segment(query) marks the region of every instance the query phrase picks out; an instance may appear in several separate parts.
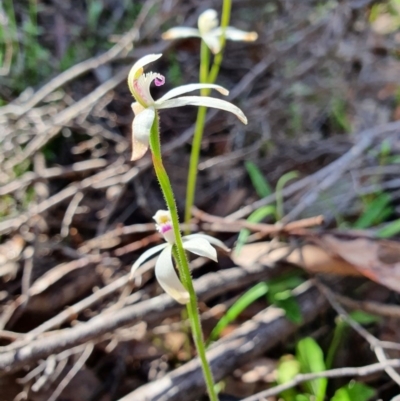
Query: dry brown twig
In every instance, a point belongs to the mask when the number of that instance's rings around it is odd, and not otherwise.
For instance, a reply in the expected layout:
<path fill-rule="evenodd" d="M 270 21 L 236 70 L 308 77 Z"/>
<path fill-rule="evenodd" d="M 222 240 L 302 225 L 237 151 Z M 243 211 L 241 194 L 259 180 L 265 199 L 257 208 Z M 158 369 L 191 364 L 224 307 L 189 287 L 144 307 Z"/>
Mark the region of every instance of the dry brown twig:
<path fill-rule="evenodd" d="M 371 334 L 363 327 L 351 318 L 341 305 L 336 301 L 334 293 L 324 285 L 315 280 L 317 286 L 327 299 L 331 305 L 342 318 L 361 336 L 369 343 L 380 363 L 384 364 L 388 361 L 383 348 L 400 350 L 400 344 L 393 343 L 389 342 L 381 341 Z M 389 366 L 384 369 L 390 378 L 400 386 L 400 375 L 391 367 Z"/>
<path fill-rule="evenodd" d="M 79 358 L 70 370 L 62 380 L 54 391 L 49 398 L 48 401 L 56 401 L 63 391 L 73 378 L 79 371 L 84 365 L 91 354 L 94 348 L 94 343 L 87 343 L 82 353 Z"/>
<path fill-rule="evenodd" d="M 238 232 L 244 228 L 267 235 L 273 235 L 283 233 L 289 233 L 293 230 L 312 227 L 319 226 L 323 223 L 323 217 L 322 215 L 309 218 L 303 219 L 285 224 L 278 224 L 252 223 L 246 220 L 239 219 L 241 220 L 232 221 L 227 218 L 212 215 L 198 209 L 195 206 L 192 210 L 192 215 L 200 220 L 211 223 L 207 228 L 212 231 L 219 232 Z"/>
<path fill-rule="evenodd" d="M 336 299 L 343 305 L 349 308 L 362 310 L 366 312 L 381 316 L 393 318 L 400 319 L 400 306 L 396 305 L 390 305 L 376 302 L 368 301 L 363 301 L 355 300 L 345 296 L 339 294 L 335 294 Z"/>
<path fill-rule="evenodd" d="M 307 381 L 322 378 L 327 378 L 356 377 L 361 377 L 368 376 L 375 373 L 383 371 L 388 368 L 396 368 L 400 367 L 400 359 L 392 359 L 381 362 L 361 367 L 347 367 L 328 370 L 321 372 L 303 374 L 299 374 L 292 380 L 288 382 L 263 391 L 243 399 L 240 401 L 262 401 L 269 397 L 275 396 L 284 391 L 292 388 Z"/>
<path fill-rule="evenodd" d="M 207 352 L 207 358 L 211 366 L 215 380 L 219 381 L 239 366 L 270 349 L 296 331 L 298 326 L 288 321 L 281 309 L 271 306 L 253 317 L 229 335 L 216 342 Z M 122 398 L 118 401 L 146 401 L 150 400 L 165 401 L 181 401 L 183 393 L 187 401 L 198 399 L 205 390 L 205 385 L 201 373 L 201 367 L 197 358 L 165 375 L 160 379 L 141 387 Z M 298 302 L 303 318 L 303 324 L 310 322 L 326 309 L 327 303 L 315 288 L 307 282 L 293 292 Z"/>
<path fill-rule="evenodd" d="M 373 143 L 379 136 L 398 134 L 400 130 L 400 122 L 396 121 L 359 132 L 356 136 L 356 142 L 350 150 L 333 162 L 311 175 L 299 180 L 294 183 L 289 185 L 282 190 L 282 196 L 287 197 L 291 196 L 297 192 L 311 186 L 316 189 L 307 193 L 297 207 L 290 212 L 284 219 L 285 222 L 289 222 L 298 216 L 304 208 L 311 205 L 318 197 L 319 193 L 335 183 L 342 175 L 346 170 L 350 168 L 353 164 Z M 273 194 L 242 208 L 236 212 L 225 217 L 229 220 L 238 220 L 248 215 L 258 208 L 272 203 L 276 201 L 276 195 Z"/>
<path fill-rule="evenodd" d="M 182 307 L 165 293 L 154 298 L 136 304 L 111 313 L 100 314 L 89 321 L 65 330 L 31 341 L 27 344 L 15 343 L 1 349 L 0 356 L 0 371 L 7 372 L 13 371 L 50 355 L 100 337 L 128 324 L 132 324 L 140 320 L 148 322 L 159 321 L 180 311 Z M 257 281 L 273 276 L 277 272 L 273 268 L 267 269 L 263 266 L 256 265 L 248 268 L 232 268 L 205 275 L 194 281 L 195 288 L 200 300 L 205 301 L 231 290 L 241 288 Z"/>

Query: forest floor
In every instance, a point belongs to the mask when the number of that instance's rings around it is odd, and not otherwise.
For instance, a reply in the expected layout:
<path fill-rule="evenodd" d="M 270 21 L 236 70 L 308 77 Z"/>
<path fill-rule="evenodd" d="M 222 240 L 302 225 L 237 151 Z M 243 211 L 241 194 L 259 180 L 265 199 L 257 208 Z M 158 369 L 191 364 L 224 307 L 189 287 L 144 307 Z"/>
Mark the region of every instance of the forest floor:
<path fill-rule="evenodd" d="M 222 400 L 346 401 L 393 400 L 400 392 L 400 260 L 400 6 L 398 1 L 345 0 L 341 1 L 237 0 L 232 3 L 231 26 L 259 33 L 255 43 L 227 42 L 217 83 L 230 90 L 227 100 L 241 108 L 249 120 L 247 126 L 224 111 L 209 110 L 200 157 L 198 183 L 190 231 L 211 234 L 233 249 L 232 253 L 218 253 L 219 264 L 195 257 L 191 263 L 205 337 L 210 344 L 207 352 Z M 132 98 L 125 80 L 134 61 L 148 54 L 163 53 L 163 57 L 146 69 L 166 76 L 165 86 L 150 88 L 155 99 L 176 86 L 198 82 L 200 41 L 194 38 L 163 42 L 161 34 L 175 25 L 196 26 L 198 15 L 208 7 L 221 11 L 221 2 L 214 0 L 122 1 L 101 0 L 4 2 L 0 8 L 0 401 L 206 400 L 205 387 L 183 307 L 163 292 L 154 277 L 155 257 L 139 267 L 135 283 L 127 281 L 132 263 L 149 247 L 162 243 L 151 216 L 165 207 L 149 153 L 136 163 L 131 161 Z M 174 190 L 179 211 L 183 217 L 189 159 L 197 110 L 193 106 L 160 111 L 162 154 Z"/>

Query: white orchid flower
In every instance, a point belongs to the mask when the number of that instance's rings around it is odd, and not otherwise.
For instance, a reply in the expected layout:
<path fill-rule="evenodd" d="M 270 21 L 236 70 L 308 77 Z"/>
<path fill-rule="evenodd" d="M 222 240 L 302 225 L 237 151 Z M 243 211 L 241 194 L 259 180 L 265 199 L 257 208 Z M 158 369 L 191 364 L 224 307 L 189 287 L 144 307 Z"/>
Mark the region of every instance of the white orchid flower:
<path fill-rule="evenodd" d="M 201 14 L 198 19 L 198 29 L 186 27 L 173 27 L 161 35 L 164 40 L 168 40 L 192 37 L 199 37 L 205 42 L 214 55 L 221 51 L 221 47 L 220 38 L 224 30 L 220 27 L 218 27 L 217 11 L 212 9 L 208 9 Z M 246 32 L 229 26 L 225 28 L 225 37 L 227 40 L 238 41 L 254 41 L 258 38 L 258 34 L 255 32 Z"/>
<path fill-rule="evenodd" d="M 160 58 L 163 54 L 152 54 L 143 57 L 136 62 L 131 69 L 128 78 L 128 85 L 132 94 L 137 102 L 131 105 L 135 115 L 132 125 L 132 156 L 131 160 L 137 160 L 143 157 L 149 146 L 149 141 L 150 131 L 155 118 L 157 118 L 157 110 L 175 107 L 180 107 L 188 105 L 203 106 L 225 110 L 235 114 L 243 123 L 247 124 L 247 119 L 241 110 L 229 102 L 215 98 L 204 96 L 184 96 L 176 97 L 185 93 L 196 90 L 206 88 L 215 89 L 224 95 L 228 95 L 229 92 L 224 88 L 218 85 L 212 84 L 191 84 L 180 86 L 169 91 L 158 100 L 154 100 L 150 93 L 150 85 L 154 81 L 156 86 L 162 86 L 165 82 L 165 78 L 161 74 L 151 72 L 144 74 L 143 67 L 150 63 L 155 61 Z"/>
<path fill-rule="evenodd" d="M 148 259 L 155 254 L 161 251 L 155 266 L 155 275 L 159 283 L 164 290 L 166 292 L 179 303 L 184 304 L 189 303 L 189 294 L 180 281 L 174 267 L 172 260 L 172 248 L 175 243 L 175 237 L 170 212 L 165 210 L 159 210 L 153 218 L 156 222 L 156 228 L 164 237 L 166 243 L 154 247 L 148 250 L 141 255 L 132 266 L 130 276 L 130 280 L 132 280 L 137 269 L 141 265 Z M 217 253 L 215 249 L 211 244 L 218 246 L 226 251 L 230 250 L 222 242 L 217 239 L 205 234 L 193 234 L 182 237 L 183 245 L 184 249 L 198 255 L 217 261 Z"/>

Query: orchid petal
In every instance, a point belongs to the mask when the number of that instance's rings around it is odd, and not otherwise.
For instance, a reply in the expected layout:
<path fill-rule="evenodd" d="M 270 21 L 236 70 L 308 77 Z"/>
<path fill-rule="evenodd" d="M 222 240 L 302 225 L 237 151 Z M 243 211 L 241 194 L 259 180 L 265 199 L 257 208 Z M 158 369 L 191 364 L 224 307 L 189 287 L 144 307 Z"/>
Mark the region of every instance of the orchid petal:
<path fill-rule="evenodd" d="M 206 257 L 216 262 L 217 262 L 217 253 L 214 247 L 204 238 L 197 237 L 192 239 L 186 240 L 183 243 L 183 248 L 197 255 L 201 256 Z"/>
<path fill-rule="evenodd" d="M 254 41 L 258 38 L 258 34 L 255 32 L 248 32 L 232 27 L 226 27 L 225 30 L 225 37 L 227 40 L 238 41 Z M 223 35 L 223 30 L 221 27 L 217 27 L 219 28 L 214 29 L 211 33 L 219 37 Z"/>
<path fill-rule="evenodd" d="M 172 263 L 172 254 L 171 256 L 172 249 L 172 245 L 167 245 L 167 247 L 162 251 L 157 260 L 155 268 L 155 273 L 157 280 L 162 288 L 173 298 L 178 302 L 182 304 L 186 304 L 189 302 L 190 298 L 189 294 L 180 281 Z"/>
<path fill-rule="evenodd" d="M 148 107 L 135 116 L 132 125 L 132 155 L 131 160 L 134 161 L 140 159 L 144 155 L 147 150 L 149 146 L 149 141 L 150 131 L 155 118 L 155 111 L 153 107 Z"/>
<path fill-rule="evenodd" d="M 162 39 L 166 40 L 170 40 L 183 38 L 194 37 L 200 37 L 200 33 L 198 29 L 186 27 L 175 27 L 168 30 L 162 34 Z"/>
<path fill-rule="evenodd" d="M 130 89 L 134 80 L 138 78 L 138 72 L 141 72 L 143 68 L 144 67 L 148 64 L 152 63 L 152 62 L 157 60 L 163 55 L 161 53 L 157 54 L 149 54 L 146 56 L 142 57 L 134 64 L 129 72 L 128 79 L 128 84 Z M 132 90 L 131 91 L 133 94 Z"/>
<path fill-rule="evenodd" d="M 206 240 L 210 243 L 223 249 L 224 251 L 229 252 L 231 251 L 224 243 L 216 238 L 213 237 L 202 233 L 196 233 L 198 234 L 193 234 L 187 235 L 182 238 L 183 241 L 195 239 L 193 238 L 201 238 Z"/>
<path fill-rule="evenodd" d="M 133 95 L 138 102 L 144 106 L 142 107 L 147 107 L 154 104 L 154 100 L 150 92 L 150 85 L 155 80 L 156 86 L 160 86 L 164 84 L 165 80 L 165 77 L 158 73 L 150 72 L 145 74 L 140 75 L 133 83 Z"/>
<path fill-rule="evenodd" d="M 129 73 L 128 78 L 128 85 L 132 94 L 136 93 L 133 86 L 133 82 L 139 78 L 139 77 L 143 72 L 143 67 L 150 63 L 155 61 L 160 58 L 163 54 L 150 54 L 139 59 L 132 67 Z"/>
<path fill-rule="evenodd" d="M 201 89 L 214 89 L 226 96 L 229 94 L 229 91 L 222 87 L 222 86 L 214 84 L 189 84 L 187 85 L 183 85 L 173 89 L 169 91 L 163 96 L 155 102 L 156 105 L 161 103 L 174 97 L 179 96 L 185 93 Z"/>
<path fill-rule="evenodd" d="M 221 50 L 221 45 L 219 36 L 218 36 L 213 33 L 215 31 L 213 31 L 203 35 L 202 34 L 202 38 L 213 54 L 218 54 Z"/>
<path fill-rule="evenodd" d="M 244 124 L 247 124 L 247 119 L 243 113 L 240 109 L 229 102 L 215 98 L 203 96 L 204 97 L 196 96 L 187 96 L 174 99 L 167 100 L 160 104 L 157 103 L 155 106 L 158 109 L 162 109 L 176 107 L 180 107 L 188 105 L 201 106 L 220 109 L 231 112 L 237 116 Z"/>
<path fill-rule="evenodd" d="M 135 262 L 132 266 L 130 274 L 129 279 L 132 280 L 137 269 L 141 265 L 148 259 L 155 254 L 160 251 L 167 247 L 168 246 L 167 242 L 162 244 L 158 245 L 151 248 L 143 253 Z"/>
<path fill-rule="evenodd" d="M 207 9 L 201 14 L 200 15 L 198 19 L 198 26 L 201 36 L 205 35 L 206 34 L 210 31 L 218 26 L 218 14 L 216 10 L 212 9 Z"/>

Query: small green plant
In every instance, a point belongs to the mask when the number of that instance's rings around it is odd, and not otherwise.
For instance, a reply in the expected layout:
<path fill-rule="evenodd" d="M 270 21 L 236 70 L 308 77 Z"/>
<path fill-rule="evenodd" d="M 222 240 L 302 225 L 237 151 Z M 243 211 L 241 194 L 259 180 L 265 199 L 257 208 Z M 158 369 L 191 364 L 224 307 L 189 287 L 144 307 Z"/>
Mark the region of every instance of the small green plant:
<path fill-rule="evenodd" d="M 364 208 L 363 212 L 353 225 L 354 228 L 359 229 L 366 229 L 372 227 L 385 221 L 393 212 L 393 207 L 391 204 L 391 198 L 389 194 L 383 192 L 377 194 L 366 196 L 362 198 L 364 204 Z"/>
<path fill-rule="evenodd" d="M 400 233 L 400 219 L 397 219 L 378 231 L 377 236 L 381 238 L 389 238 L 394 236 Z"/>
<path fill-rule="evenodd" d="M 272 188 L 262 172 L 257 166 L 256 164 L 250 161 L 245 161 L 245 167 L 249 176 L 253 186 L 257 193 L 260 198 L 266 197 L 272 194 Z"/>
<path fill-rule="evenodd" d="M 179 63 L 178 62 L 176 57 L 175 54 L 171 53 L 168 58 L 169 58 L 169 68 L 167 77 L 169 82 L 174 86 L 177 86 L 182 85 L 183 80 L 182 79 L 182 70 Z"/>
<path fill-rule="evenodd" d="M 276 197 L 276 201 L 275 205 L 267 205 L 259 208 L 249 215 L 247 219 L 247 222 L 258 223 L 270 216 L 273 220 L 275 222 L 281 219 L 284 215 L 283 206 L 283 196 L 282 192 L 285 185 L 291 180 L 297 177 L 298 173 L 294 171 L 283 174 L 278 181 L 275 189 Z M 247 161 L 245 164 L 246 169 L 253 185 L 259 197 L 262 198 L 266 197 L 272 194 L 272 190 L 270 185 L 258 167 L 253 162 Z M 239 234 L 234 253 L 239 254 L 242 248 L 247 241 L 250 235 L 250 231 L 247 229 L 242 229 Z"/>
<path fill-rule="evenodd" d="M 222 331 L 241 314 L 244 310 L 261 297 L 266 296 L 267 302 L 283 309 L 288 319 L 295 323 L 300 323 L 302 319 L 301 313 L 298 304 L 292 294 L 291 290 L 295 288 L 304 281 L 298 273 L 285 275 L 273 280 L 256 284 L 236 300 L 219 321 L 212 331 L 208 340 L 207 344 L 218 339 Z"/>
<path fill-rule="evenodd" d="M 329 369 L 324 359 L 324 355 L 322 350 L 316 341 L 310 337 L 306 337 L 297 343 L 295 356 L 286 355 L 282 357 L 278 367 L 277 376 L 277 380 L 279 384 L 285 383 L 291 381 L 298 373 L 313 373 L 322 372 Z M 301 389 L 293 388 L 285 391 L 280 394 L 281 398 L 285 401 L 325 401 L 328 382 L 327 378 L 319 378 L 302 383 Z M 375 390 L 368 386 L 351 380 L 350 383 L 338 389 L 330 400 L 333 401 L 367 401 L 375 394 Z"/>
<path fill-rule="evenodd" d="M 87 0 L 87 21 L 88 27 L 91 32 L 95 32 L 95 31 L 98 26 L 99 21 L 101 13 L 103 12 L 103 2 L 100 0 Z"/>
<path fill-rule="evenodd" d="M 367 401 L 371 399 L 375 394 L 375 390 L 365 384 L 354 381 L 351 381 L 350 383 L 343 387 L 337 390 L 334 395 L 331 399 L 331 401 Z"/>
<path fill-rule="evenodd" d="M 351 132 L 351 124 L 347 116 L 346 109 L 346 103 L 343 99 L 339 98 L 334 98 L 331 103 L 330 113 L 330 119 L 335 129 L 343 131 L 347 133 Z"/>
<path fill-rule="evenodd" d="M 295 355 L 286 355 L 281 358 L 278 368 L 277 375 L 277 382 L 280 384 L 290 382 L 298 373 L 311 373 L 322 372 L 332 367 L 334 356 L 347 333 L 349 326 L 344 320 L 338 317 L 336 321 L 336 325 L 326 358 L 324 356 L 323 350 L 313 338 L 307 337 L 301 340 L 297 343 Z M 285 401 L 325 401 L 328 382 L 327 378 L 319 378 L 303 383 L 301 390 L 294 388 L 285 391 L 281 393 L 281 398 Z M 368 401 L 376 392 L 370 387 L 352 380 L 350 383 L 338 389 L 330 400 L 333 401 Z M 356 310 L 350 314 L 351 318 L 360 324 L 367 325 L 379 322 L 380 318 L 374 315 L 362 311 Z"/>
<path fill-rule="evenodd" d="M 323 352 L 316 341 L 310 337 L 308 337 L 299 341 L 296 348 L 296 356 L 300 365 L 300 369 L 302 373 L 311 373 L 320 372 L 326 370 Z M 316 401 L 324 401 L 328 380 L 325 378 L 320 378 L 304 383 L 304 387 L 308 393 L 314 395 Z"/>

